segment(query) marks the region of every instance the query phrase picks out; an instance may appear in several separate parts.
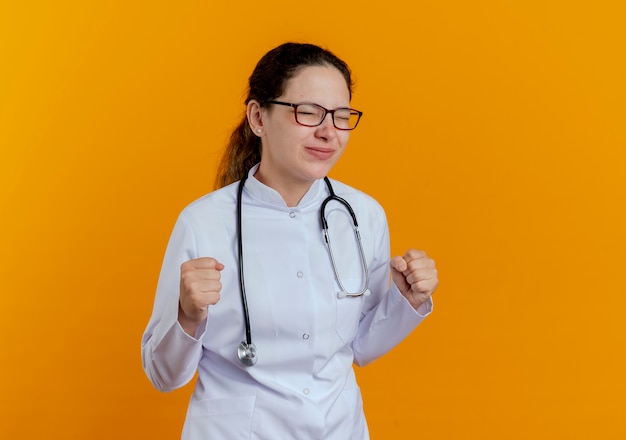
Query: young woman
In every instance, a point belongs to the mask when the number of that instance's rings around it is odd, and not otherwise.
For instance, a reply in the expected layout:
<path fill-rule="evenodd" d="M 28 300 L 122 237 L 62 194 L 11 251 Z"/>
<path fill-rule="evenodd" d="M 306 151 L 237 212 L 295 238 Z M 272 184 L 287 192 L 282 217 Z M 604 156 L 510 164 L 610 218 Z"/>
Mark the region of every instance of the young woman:
<path fill-rule="evenodd" d="M 147 375 L 156 388 L 165 392 L 185 385 L 199 372 L 183 431 L 182 439 L 369 439 L 361 398 L 352 364 L 365 365 L 390 350 L 415 328 L 432 309 L 431 296 L 439 283 L 434 262 L 422 251 L 412 250 L 390 259 L 389 233 L 384 211 L 374 199 L 338 181 L 324 179 L 345 150 L 351 129 L 356 128 L 362 113 L 350 108 L 352 81 L 348 65 L 328 51 L 314 45 L 287 43 L 268 52 L 259 62 L 249 80 L 246 116 L 232 135 L 223 158 L 217 179 L 218 189 L 184 208 L 176 224 L 165 255 L 152 315 L 142 340 L 142 361 Z"/>

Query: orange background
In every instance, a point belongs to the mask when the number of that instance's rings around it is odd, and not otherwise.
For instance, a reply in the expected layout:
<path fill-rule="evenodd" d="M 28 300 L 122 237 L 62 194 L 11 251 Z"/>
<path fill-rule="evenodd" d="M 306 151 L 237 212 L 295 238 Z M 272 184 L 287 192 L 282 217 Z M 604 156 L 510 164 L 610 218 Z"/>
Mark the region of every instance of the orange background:
<path fill-rule="evenodd" d="M 413 246 L 426 249 L 439 265 L 441 282 L 432 317 L 391 354 L 358 371 L 373 439 L 488 439 L 626 439 L 626 323 L 626 231 L 626 123 L 625 9 L 623 1 L 505 0 L 386 1 L 372 7 L 353 2 L 62 1 L 3 1 L 0 5 L 0 339 L 0 439 L 178 439 L 191 387 L 164 395 L 152 389 L 140 366 L 140 338 L 148 319 L 163 252 L 176 216 L 187 203 L 210 190 L 218 154 L 241 112 L 246 81 L 260 55 L 286 40 L 311 41 L 328 47 L 350 63 L 358 80 L 353 105 L 366 113 L 333 175 L 375 196 L 388 210 L 394 254 Z"/>

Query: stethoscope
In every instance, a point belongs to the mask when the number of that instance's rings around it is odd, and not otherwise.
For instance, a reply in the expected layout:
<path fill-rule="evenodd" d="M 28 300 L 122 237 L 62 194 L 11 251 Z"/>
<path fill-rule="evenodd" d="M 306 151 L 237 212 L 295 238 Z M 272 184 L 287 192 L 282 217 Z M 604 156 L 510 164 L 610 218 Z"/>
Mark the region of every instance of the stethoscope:
<path fill-rule="evenodd" d="M 338 298 L 367 296 L 370 294 L 369 285 L 369 273 L 362 245 L 356 217 L 354 212 L 349 203 L 344 199 L 336 195 L 328 178 L 325 176 L 324 180 L 328 188 L 330 194 L 322 203 L 320 209 L 320 218 L 325 241 L 327 246 L 335 278 L 340 289 L 337 294 Z M 327 204 L 332 200 L 336 201 L 345 206 L 353 220 L 353 228 L 358 246 L 363 271 L 365 279 L 364 286 L 359 292 L 348 292 L 341 281 L 334 258 L 330 238 L 328 231 L 328 223 L 325 216 L 325 209 Z M 238 187 L 237 202 L 237 219 L 238 261 L 239 279 L 243 313 L 245 325 L 245 331 L 246 339 L 239 344 L 238 349 L 238 356 L 243 365 L 248 366 L 254 366 L 257 360 L 257 349 L 255 345 L 252 341 L 249 314 L 245 289 L 243 257 L 242 230 L 242 195 L 245 182 L 248 177 L 246 173 L 241 180 Z"/>

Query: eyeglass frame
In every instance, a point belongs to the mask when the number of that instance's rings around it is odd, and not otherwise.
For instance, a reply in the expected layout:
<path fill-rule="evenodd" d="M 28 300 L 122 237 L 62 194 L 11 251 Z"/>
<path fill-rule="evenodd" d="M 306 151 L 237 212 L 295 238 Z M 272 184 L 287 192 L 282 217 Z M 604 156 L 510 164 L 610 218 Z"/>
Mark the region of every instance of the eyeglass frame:
<path fill-rule="evenodd" d="M 339 130 L 348 131 L 354 130 L 358 125 L 363 114 L 361 111 L 354 109 L 346 107 L 339 108 L 332 110 L 327 109 L 322 106 L 318 104 L 312 103 L 298 103 L 298 104 L 279 101 L 274 100 L 270 100 L 266 103 L 274 104 L 291 107 L 294 109 L 294 118 L 296 122 L 300 125 L 308 127 L 316 127 L 321 125 L 324 121 L 327 115 L 327 114 L 331 114 L 332 123 L 335 128 Z M 315 125 L 304 124 L 298 121 L 297 114 L 297 108 L 302 105 L 313 105 L 325 111 L 319 123 Z M 358 114 L 358 118 L 356 122 L 354 127 L 350 128 L 342 128 L 337 126 L 334 119 L 334 113 L 341 110 L 348 110 L 352 112 L 356 112 Z"/>

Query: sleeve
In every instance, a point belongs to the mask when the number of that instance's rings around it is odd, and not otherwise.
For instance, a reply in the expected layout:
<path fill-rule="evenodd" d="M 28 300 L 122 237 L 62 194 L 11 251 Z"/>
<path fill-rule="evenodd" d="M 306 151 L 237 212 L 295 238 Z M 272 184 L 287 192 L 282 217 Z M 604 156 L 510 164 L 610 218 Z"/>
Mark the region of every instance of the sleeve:
<path fill-rule="evenodd" d="M 432 301 L 430 300 L 415 310 L 401 293 L 395 284 L 390 283 L 390 250 L 388 224 L 381 207 L 381 213 L 375 221 L 375 227 L 371 229 L 376 231 L 377 240 L 373 253 L 374 257 L 370 267 L 370 288 L 371 294 L 366 303 L 352 347 L 354 354 L 354 363 L 360 366 L 366 365 L 389 351 L 398 344 L 415 329 L 432 310 Z"/>
<path fill-rule="evenodd" d="M 152 384 L 160 391 L 169 391 L 184 386 L 193 378 L 202 354 L 202 344 L 201 339 L 206 328 L 206 323 L 200 325 L 197 333 L 194 338 L 184 332 L 178 321 L 180 274 L 180 267 L 182 263 L 191 259 L 197 258 L 197 253 L 193 231 L 183 212 L 178 218 L 167 247 L 157 287 L 152 315 L 143 336 L 141 346 L 143 368 Z"/>

